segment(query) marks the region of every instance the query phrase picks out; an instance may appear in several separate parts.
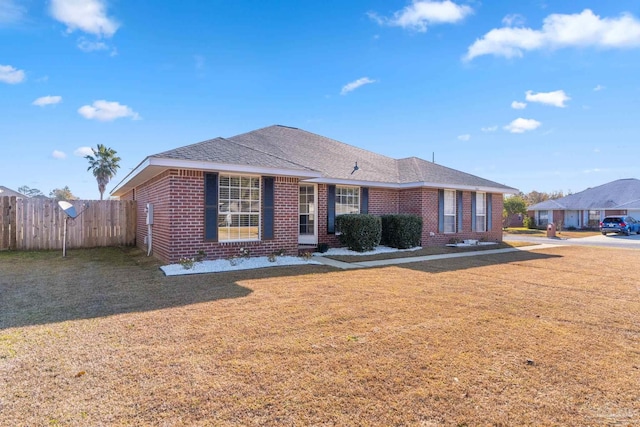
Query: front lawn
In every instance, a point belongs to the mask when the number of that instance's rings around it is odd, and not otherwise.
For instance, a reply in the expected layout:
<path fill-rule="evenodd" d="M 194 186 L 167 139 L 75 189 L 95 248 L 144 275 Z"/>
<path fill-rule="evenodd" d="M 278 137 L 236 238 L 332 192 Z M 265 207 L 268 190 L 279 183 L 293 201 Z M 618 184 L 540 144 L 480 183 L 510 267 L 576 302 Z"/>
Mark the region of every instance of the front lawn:
<path fill-rule="evenodd" d="M 134 249 L 72 250 L 64 260 L 58 253 L 0 253 L 0 417 L 3 425 L 172 425 L 257 425 L 423 425 L 631 425 L 640 419 L 640 311 L 637 270 L 626 268 L 638 258 L 638 251 L 566 246 L 534 251 L 460 258 L 380 268 L 338 271 L 325 266 L 281 267 L 242 272 L 164 277 L 156 262 Z"/>

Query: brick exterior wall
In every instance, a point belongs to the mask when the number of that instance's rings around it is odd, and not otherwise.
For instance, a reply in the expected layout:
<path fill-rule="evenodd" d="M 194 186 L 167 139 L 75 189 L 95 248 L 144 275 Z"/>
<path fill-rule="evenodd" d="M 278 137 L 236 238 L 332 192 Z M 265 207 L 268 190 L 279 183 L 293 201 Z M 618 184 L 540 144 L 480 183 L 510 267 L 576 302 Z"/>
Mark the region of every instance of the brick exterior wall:
<path fill-rule="evenodd" d="M 136 245 L 146 251 L 146 240 L 148 232 L 145 209 L 148 202 L 154 205 L 154 223 L 152 227 L 152 254 L 166 263 L 175 263 L 182 257 L 193 257 L 200 251 L 205 251 L 207 259 L 219 259 L 239 255 L 241 248 L 249 249 L 252 256 L 265 256 L 277 251 L 283 251 L 288 255 L 298 254 L 299 188 L 299 179 L 289 177 L 275 177 L 274 188 L 274 239 L 248 242 L 216 242 L 204 240 L 204 172 L 198 171 L 172 169 L 157 176 L 122 197 L 137 200 L 138 218 L 136 237 Z M 419 215 L 423 217 L 422 246 L 441 245 L 451 242 L 451 238 L 502 241 L 502 194 L 486 195 L 492 198 L 492 230 L 481 233 L 471 231 L 471 192 L 463 192 L 463 229 L 453 234 L 438 232 L 438 190 L 433 188 L 421 188 L 397 190 L 369 188 L 369 213 L 376 215 L 403 213 Z M 335 235 L 327 233 L 327 202 L 328 184 L 318 184 L 317 216 L 318 226 L 318 243 L 326 243 L 332 247 L 339 247 L 340 243 Z"/>
<path fill-rule="evenodd" d="M 498 242 L 502 241 L 502 221 L 503 199 L 501 194 L 487 194 L 487 198 L 492 196 L 492 229 L 485 232 L 478 232 L 472 231 L 471 205 L 471 191 L 463 191 L 463 227 L 456 233 L 438 233 L 438 190 L 431 188 L 420 188 L 400 190 L 390 190 L 369 188 L 369 213 L 375 215 L 395 214 L 400 213 L 417 215 L 423 217 L 422 246 L 434 246 L 445 245 L 455 238 L 459 240 L 472 239 Z M 328 244 L 332 247 L 341 246 L 336 236 L 327 234 L 327 185 L 319 185 L 318 191 L 319 219 L 319 242 Z"/>
<path fill-rule="evenodd" d="M 204 240 L 204 175 L 203 171 L 177 170 L 170 170 L 137 187 L 134 192 L 128 193 L 125 197 L 134 197 L 138 202 L 138 218 L 136 238 L 137 246 L 146 251 L 147 247 L 145 242 L 148 232 L 145 209 L 148 202 L 154 204 L 154 223 L 152 227 L 152 252 L 154 256 L 165 262 L 171 263 L 176 262 L 182 257 L 193 257 L 201 250 L 206 253 L 206 259 L 219 259 L 238 255 L 241 248 L 249 249 L 252 256 L 263 256 L 281 250 L 290 255 L 297 255 L 298 243 L 298 178 L 275 177 L 274 240 L 247 242 L 215 242 Z"/>

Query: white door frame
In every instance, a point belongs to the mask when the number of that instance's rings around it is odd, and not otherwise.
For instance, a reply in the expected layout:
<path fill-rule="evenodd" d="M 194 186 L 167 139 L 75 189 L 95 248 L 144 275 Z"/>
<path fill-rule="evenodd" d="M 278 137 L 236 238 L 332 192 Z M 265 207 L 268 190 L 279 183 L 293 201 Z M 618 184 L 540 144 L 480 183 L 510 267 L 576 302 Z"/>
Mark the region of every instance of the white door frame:
<path fill-rule="evenodd" d="M 298 238 L 299 244 L 316 245 L 318 242 L 318 188 L 317 184 L 307 183 L 300 183 L 299 188 L 302 186 L 312 186 L 314 189 L 314 202 L 313 206 L 314 224 L 314 231 L 313 235 L 309 234 L 305 235 L 299 233 L 299 237 Z M 298 232 L 300 229 L 300 203 L 298 198 Z"/>

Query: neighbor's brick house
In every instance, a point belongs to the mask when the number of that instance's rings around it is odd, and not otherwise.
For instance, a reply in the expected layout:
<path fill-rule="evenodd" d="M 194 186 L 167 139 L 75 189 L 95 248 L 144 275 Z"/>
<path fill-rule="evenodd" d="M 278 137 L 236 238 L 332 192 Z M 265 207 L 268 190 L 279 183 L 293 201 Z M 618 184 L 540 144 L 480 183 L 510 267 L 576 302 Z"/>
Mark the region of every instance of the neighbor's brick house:
<path fill-rule="evenodd" d="M 403 213 L 420 215 L 423 219 L 422 245 L 443 245 L 454 239 L 478 239 L 501 242 L 503 194 L 518 192 L 510 187 L 417 158 L 393 159 L 295 128 L 272 126 L 230 138 L 218 138 L 149 156 L 112 191 L 112 196 L 138 201 L 137 244 L 165 262 L 175 262 L 182 257 L 192 257 L 202 249 L 210 260 L 239 254 L 239 248 L 248 248 L 252 255 L 265 255 L 282 250 L 289 254 L 297 254 L 301 245 L 314 246 L 320 243 L 339 246 L 335 231 L 335 216 L 345 213 L 368 213 L 376 215 Z M 150 205 L 153 212 L 151 224 L 147 224 L 146 208 Z"/>

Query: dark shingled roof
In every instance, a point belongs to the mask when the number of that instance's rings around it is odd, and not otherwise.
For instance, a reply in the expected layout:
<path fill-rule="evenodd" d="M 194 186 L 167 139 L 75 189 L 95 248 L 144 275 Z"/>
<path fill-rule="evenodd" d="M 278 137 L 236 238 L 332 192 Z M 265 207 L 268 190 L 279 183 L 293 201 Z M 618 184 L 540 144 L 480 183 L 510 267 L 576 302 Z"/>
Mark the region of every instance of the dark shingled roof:
<path fill-rule="evenodd" d="M 609 209 L 613 210 L 618 209 L 640 209 L 640 180 L 632 178 L 614 181 L 573 194 L 567 196 L 559 199 L 549 200 L 530 206 L 528 210 L 592 210 Z"/>
<path fill-rule="evenodd" d="M 299 129 L 279 125 L 275 125 L 228 138 L 217 138 L 157 154 L 149 157 L 206 161 L 239 165 L 259 166 L 320 172 L 324 178 L 333 179 L 399 184 L 412 183 L 425 183 L 487 187 L 510 192 L 516 189 L 498 183 L 414 157 L 398 160 Z M 356 161 L 359 169 L 352 174 Z"/>

